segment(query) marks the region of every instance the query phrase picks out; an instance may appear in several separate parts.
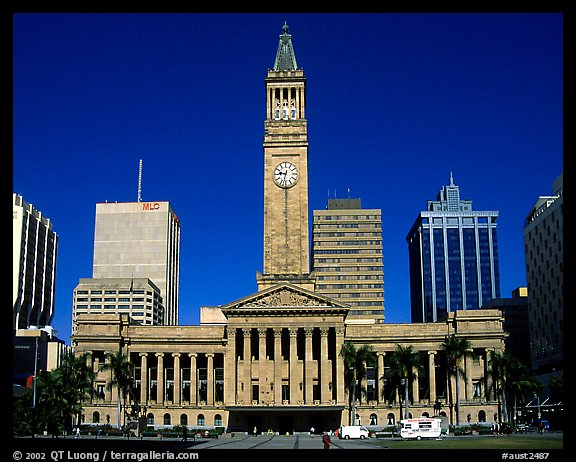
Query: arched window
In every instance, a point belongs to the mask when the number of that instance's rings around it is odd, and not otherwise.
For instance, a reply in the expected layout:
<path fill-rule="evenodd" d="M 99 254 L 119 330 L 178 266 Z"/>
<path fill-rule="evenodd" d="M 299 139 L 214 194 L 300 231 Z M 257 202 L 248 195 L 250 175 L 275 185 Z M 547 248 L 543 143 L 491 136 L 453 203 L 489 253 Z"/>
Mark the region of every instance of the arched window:
<path fill-rule="evenodd" d="M 387 425 L 395 425 L 395 415 L 393 413 L 389 413 L 387 416 Z"/>
<path fill-rule="evenodd" d="M 94 411 L 92 415 L 92 423 L 100 423 L 100 413 L 98 411 Z"/>
<path fill-rule="evenodd" d="M 188 424 L 188 418 L 187 414 L 181 414 L 180 419 L 180 425 L 184 425 L 187 426 Z"/>
<path fill-rule="evenodd" d="M 427 418 L 429 418 L 429 413 L 427 412 L 423 412 L 422 415 L 422 417 Z"/>
<path fill-rule="evenodd" d="M 481 422 L 486 422 L 486 412 L 484 410 L 480 410 L 478 413 L 478 421 Z"/>
<path fill-rule="evenodd" d="M 202 426 L 206 425 L 205 424 L 205 418 L 203 414 L 199 414 L 197 418 L 197 425 Z"/>
<path fill-rule="evenodd" d="M 222 426 L 222 418 L 220 414 L 216 414 L 214 418 L 214 426 Z"/>
<path fill-rule="evenodd" d="M 165 413 L 164 415 L 163 422 L 164 425 L 171 425 L 171 417 L 169 413 Z"/>
<path fill-rule="evenodd" d="M 377 415 L 374 413 L 373 412 L 370 416 L 370 425 L 377 425 Z"/>
<path fill-rule="evenodd" d="M 150 425 L 154 425 L 154 415 L 152 413 L 148 413 L 150 414 L 147 414 L 147 424 Z"/>

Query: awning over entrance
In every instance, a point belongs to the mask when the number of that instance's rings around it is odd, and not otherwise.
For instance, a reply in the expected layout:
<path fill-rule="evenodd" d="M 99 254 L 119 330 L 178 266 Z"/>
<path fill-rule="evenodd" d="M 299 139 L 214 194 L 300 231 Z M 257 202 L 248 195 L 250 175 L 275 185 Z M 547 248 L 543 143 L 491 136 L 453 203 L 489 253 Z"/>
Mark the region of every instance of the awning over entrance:
<path fill-rule="evenodd" d="M 264 413 L 271 412 L 316 412 L 339 411 L 343 411 L 345 406 L 341 405 L 326 406 L 314 405 L 288 406 L 282 405 L 284 406 L 226 406 L 227 411 L 250 412 Z"/>

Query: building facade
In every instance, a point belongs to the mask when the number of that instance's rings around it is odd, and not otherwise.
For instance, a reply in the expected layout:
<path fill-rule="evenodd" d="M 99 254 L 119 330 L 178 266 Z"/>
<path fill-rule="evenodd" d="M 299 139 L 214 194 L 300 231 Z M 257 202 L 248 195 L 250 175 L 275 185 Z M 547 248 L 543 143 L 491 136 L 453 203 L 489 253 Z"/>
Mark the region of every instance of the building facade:
<path fill-rule="evenodd" d="M 533 370 L 542 373 L 563 369 L 563 297 L 564 293 L 563 280 L 563 173 L 553 183 L 553 194 L 549 196 L 540 196 L 528 215 L 524 226 L 524 237 L 528 294 L 528 307 L 531 345 L 531 361 Z"/>
<path fill-rule="evenodd" d="M 126 203 L 96 203 L 93 272 L 93 279 L 120 278 L 150 279 L 160 290 L 164 305 L 163 324 L 174 325 L 178 323 L 178 309 L 180 262 L 180 221 L 168 202 L 130 202 Z"/>
<path fill-rule="evenodd" d="M 384 322 L 384 284 L 382 238 L 382 209 L 362 209 L 360 199 L 328 199 L 327 210 L 313 210 L 313 222 L 312 267 L 316 281 L 316 292 L 338 300 L 349 305 L 350 309 L 347 317 L 348 323 L 356 320 L 361 321 Z"/>
<path fill-rule="evenodd" d="M 146 325 L 164 325 L 164 307 L 160 289 L 148 278 L 103 278 L 99 279 L 89 278 L 82 278 L 74 290 L 72 313 L 72 324 L 74 328 L 76 319 L 79 314 L 127 314 L 136 322 Z"/>
<path fill-rule="evenodd" d="M 351 421 L 380 427 L 399 422 L 403 409 L 396 386 L 383 380 L 389 359 L 398 346 L 413 346 L 422 359 L 423 371 L 410 385 L 411 416 L 434 415 L 434 404 L 439 403 L 443 414 L 453 416 L 454 377 L 450 377 L 442 344 L 448 335 L 454 334 L 469 339 L 474 353 L 463 357 L 464 374 L 460 376 L 460 420 L 497 421 L 499 407 L 492 378 L 490 354 L 503 350 L 506 336 L 502 329 L 502 316 L 500 310 L 481 310 L 449 313 L 447 320 L 417 324 L 348 323 L 350 305 L 316 291 L 316 282 L 308 267 L 307 135 L 304 114 L 304 74 L 297 66 L 288 27 L 284 24 L 275 64 L 266 77 L 266 113 L 264 145 L 264 271 L 257 274 L 257 292 L 219 307 L 206 307 L 199 326 L 147 326 L 137 323 L 126 314 L 107 315 L 79 314 L 76 318 L 72 343 L 77 354 L 87 353 L 88 364 L 96 373 L 95 388 L 102 391 L 84 405 L 83 419 L 86 424 L 116 423 L 116 390 L 106 388 L 112 376 L 99 368 L 109 352 L 121 351 L 131 362 L 134 374 L 132 403 L 140 416 L 145 416 L 149 426 L 159 428 L 182 424 L 199 428 L 224 427 L 229 431 L 270 431 L 280 434 L 306 432 L 313 426 L 319 431 L 332 430 Z M 377 358 L 363 387 L 371 390 L 367 399 L 361 398 L 351 407 L 341 351 L 345 342 L 373 347 Z"/>
<path fill-rule="evenodd" d="M 459 187 L 455 185 L 451 173 L 449 185 L 443 187 L 439 193 L 436 201 L 428 201 L 427 211 L 421 211 L 406 238 L 409 252 L 411 313 L 412 322 L 429 322 L 444 319 L 448 313 L 457 310 L 477 309 L 492 299 L 500 297 L 500 284 L 497 233 L 497 211 L 472 211 L 472 201 L 460 199 Z"/>
<path fill-rule="evenodd" d="M 22 196 L 14 193 L 13 198 L 13 329 L 25 329 L 31 326 L 45 326 L 50 325 L 54 312 L 55 281 L 58 237 L 52 228 L 52 222 L 33 206 L 23 200 Z"/>

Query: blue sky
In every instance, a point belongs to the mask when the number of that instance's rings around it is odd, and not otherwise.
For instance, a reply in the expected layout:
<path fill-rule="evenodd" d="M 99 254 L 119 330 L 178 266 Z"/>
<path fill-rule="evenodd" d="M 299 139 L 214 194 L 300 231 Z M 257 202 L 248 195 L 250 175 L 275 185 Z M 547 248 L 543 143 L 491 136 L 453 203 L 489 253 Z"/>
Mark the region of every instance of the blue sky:
<path fill-rule="evenodd" d="M 200 306 L 224 304 L 256 292 L 256 272 L 263 269 L 263 134 L 265 111 L 264 79 L 268 68 L 272 68 L 284 20 L 289 25 L 298 64 L 307 76 L 307 112 L 309 139 L 309 211 L 325 208 L 328 197 L 360 197 L 364 208 L 382 208 L 386 323 L 410 322 L 408 255 L 405 238 L 418 214 L 453 175 L 462 197 L 473 201 L 473 210 L 499 210 L 498 229 L 502 296 L 509 297 L 513 289 L 526 284 L 522 223 L 539 195 L 551 194 L 552 182 L 563 170 L 563 35 L 561 13 L 366 13 L 222 13 L 202 14 L 26 13 L 13 16 L 13 190 L 51 219 L 59 240 L 54 328 L 69 343 L 73 289 L 81 278 L 91 277 L 96 202 L 137 200 L 139 159 L 143 161 L 142 200 L 168 200 L 181 220 L 180 324 L 198 324 Z"/>

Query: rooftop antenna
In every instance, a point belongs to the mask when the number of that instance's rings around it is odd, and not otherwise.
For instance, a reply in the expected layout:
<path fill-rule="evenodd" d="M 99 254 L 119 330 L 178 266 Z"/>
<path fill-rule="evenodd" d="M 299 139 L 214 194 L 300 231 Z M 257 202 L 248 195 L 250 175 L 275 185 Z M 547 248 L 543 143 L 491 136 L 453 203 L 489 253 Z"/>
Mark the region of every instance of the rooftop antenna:
<path fill-rule="evenodd" d="M 142 159 L 140 159 L 139 162 L 138 184 L 138 202 L 142 202 L 141 195 L 142 175 Z"/>

